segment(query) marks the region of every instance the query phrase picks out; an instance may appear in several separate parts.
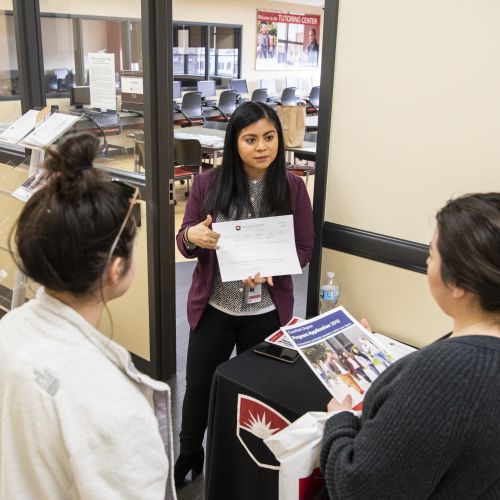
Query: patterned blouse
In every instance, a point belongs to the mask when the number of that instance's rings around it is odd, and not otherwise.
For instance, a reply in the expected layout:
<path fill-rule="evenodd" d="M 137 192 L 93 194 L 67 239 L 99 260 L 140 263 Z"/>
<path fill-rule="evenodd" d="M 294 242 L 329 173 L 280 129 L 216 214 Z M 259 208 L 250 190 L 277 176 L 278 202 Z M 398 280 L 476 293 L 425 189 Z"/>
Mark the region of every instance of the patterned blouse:
<path fill-rule="evenodd" d="M 248 304 L 246 300 L 247 287 L 245 287 L 241 281 L 222 282 L 219 268 L 217 264 L 212 293 L 209 300 L 209 304 L 215 308 L 230 315 L 235 315 L 239 316 L 263 314 L 276 309 L 269 293 L 268 287 L 266 283 L 262 284 L 261 297 L 261 302 Z M 263 198 L 264 188 L 264 180 L 265 176 L 259 179 L 252 179 L 248 178 L 250 200 L 255 213 L 255 217 L 259 217 Z M 223 222 L 236 220 L 236 205 L 232 204 L 229 213 L 229 218 L 219 213 L 216 217 L 216 222 Z M 253 218 L 248 210 L 244 210 L 240 218 L 245 219 Z"/>

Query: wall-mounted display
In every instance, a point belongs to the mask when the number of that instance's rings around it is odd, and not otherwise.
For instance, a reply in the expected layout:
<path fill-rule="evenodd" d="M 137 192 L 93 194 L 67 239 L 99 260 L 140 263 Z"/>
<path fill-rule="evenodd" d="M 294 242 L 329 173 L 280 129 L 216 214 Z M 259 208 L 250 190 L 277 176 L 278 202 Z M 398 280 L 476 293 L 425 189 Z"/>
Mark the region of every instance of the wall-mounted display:
<path fill-rule="evenodd" d="M 256 60 L 256 70 L 297 69 L 306 67 L 317 68 L 319 55 L 320 16 L 311 14 L 299 14 L 286 12 L 257 10 Z"/>

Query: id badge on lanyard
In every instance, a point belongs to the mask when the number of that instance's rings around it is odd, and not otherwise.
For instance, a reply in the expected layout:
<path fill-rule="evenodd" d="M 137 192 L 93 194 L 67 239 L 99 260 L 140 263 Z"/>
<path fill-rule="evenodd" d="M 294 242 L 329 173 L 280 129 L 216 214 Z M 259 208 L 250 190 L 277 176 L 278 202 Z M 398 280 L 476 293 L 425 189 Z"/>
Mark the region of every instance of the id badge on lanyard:
<path fill-rule="evenodd" d="M 262 288 L 261 284 L 257 284 L 254 288 L 246 287 L 246 303 L 249 304 L 259 303 L 261 301 L 262 297 Z"/>

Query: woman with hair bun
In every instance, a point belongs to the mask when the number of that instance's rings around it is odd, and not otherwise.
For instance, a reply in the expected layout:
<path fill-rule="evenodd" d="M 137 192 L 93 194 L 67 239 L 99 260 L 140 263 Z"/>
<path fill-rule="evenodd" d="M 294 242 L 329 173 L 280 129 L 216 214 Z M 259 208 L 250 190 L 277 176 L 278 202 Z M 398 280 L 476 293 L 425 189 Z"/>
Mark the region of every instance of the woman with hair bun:
<path fill-rule="evenodd" d="M 48 150 L 45 165 L 49 176 L 46 185 L 34 193 L 21 212 L 15 231 L 16 253 L 13 257 L 22 271 L 41 286 L 33 299 L 4 316 L 0 323 L 0 498 L 39 499 L 138 499 L 174 499 L 170 414 L 170 393 L 167 385 L 149 378 L 136 370 L 127 351 L 99 332 L 98 328 L 107 302 L 121 296 L 128 290 L 134 276 L 134 243 L 136 235 L 134 211 L 139 189 L 111 178 L 92 166 L 99 143 L 96 137 L 88 133 L 68 135 L 55 150 Z"/>
<path fill-rule="evenodd" d="M 327 408 L 335 414 L 326 423 L 320 460 L 331 500 L 385 499 L 415 499 L 492 500 L 500 497 L 500 192 L 468 195 L 450 201 L 437 213 L 437 227 L 432 238 L 427 265 L 427 275 L 431 294 L 439 306 L 453 321 L 453 331 L 438 341 L 395 362 L 375 380 L 365 396 L 361 419 L 351 413 L 351 401 L 347 398 L 341 403 L 332 399 Z"/>

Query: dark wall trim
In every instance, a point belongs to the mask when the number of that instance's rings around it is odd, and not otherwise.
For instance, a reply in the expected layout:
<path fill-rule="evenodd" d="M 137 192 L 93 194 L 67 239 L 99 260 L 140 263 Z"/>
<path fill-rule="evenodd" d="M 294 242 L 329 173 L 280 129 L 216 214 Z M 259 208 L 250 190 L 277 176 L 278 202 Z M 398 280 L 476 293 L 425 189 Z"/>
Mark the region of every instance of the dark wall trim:
<path fill-rule="evenodd" d="M 357 229 L 332 223 L 326 222 L 323 229 L 323 247 L 361 257 L 417 272 L 426 274 L 426 261 L 429 249 L 427 245 Z"/>
<path fill-rule="evenodd" d="M 44 78 L 44 71 L 40 17 L 39 4 L 38 0 L 13 0 L 13 4 L 15 31 L 21 97 L 23 114 L 37 106 L 46 106 Z"/>
<path fill-rule="evenodd" d="M 337 28 L 339 4 L 339 0 L 327 0 L 325 4 L 323 26 L 320 101 L 321 105 L 318 120 L 318 134 L 316 158 L 316 169 L 314 191 L 313 216 L 314 220 L 315 242 L 311 261 L 309 267 L 309 272 L 306 316 L 310 317 L 316 315 L 318 310 L 318 294 L 321 276 L 322 240 L 326 196 L 331 118 L 333 84 L 335 63 Z M 321 109 L 326 110 L 322 114 Z"/>

